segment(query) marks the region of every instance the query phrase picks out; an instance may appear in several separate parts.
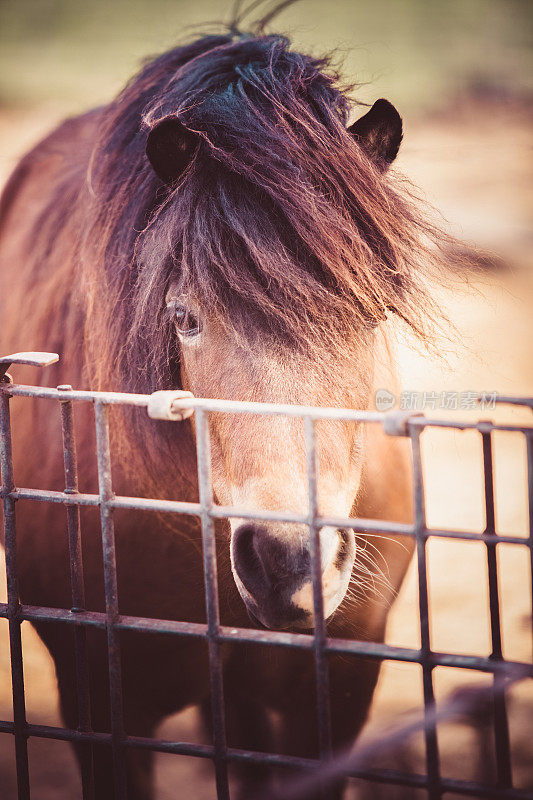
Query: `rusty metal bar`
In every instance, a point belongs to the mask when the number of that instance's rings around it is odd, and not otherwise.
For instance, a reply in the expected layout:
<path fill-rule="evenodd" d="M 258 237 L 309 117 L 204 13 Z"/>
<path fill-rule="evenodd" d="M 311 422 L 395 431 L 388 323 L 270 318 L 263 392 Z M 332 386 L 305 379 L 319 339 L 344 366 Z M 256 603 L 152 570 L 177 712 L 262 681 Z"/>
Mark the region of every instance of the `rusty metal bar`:
<path fill-rule="evenodd" d="M 533 411 L 533 397 L 521 397 L 501 395 L 496 395 L 494 399 L 496 403 L 501 404 L 507 404 L 528 407 Z"/>
<path fill-rule="evenodd" d="M 327 638 L 324 649 L 328 653 L 355 655 L 371 659 L 421 663 L 426 656 L 421 650 L 365 641 Z M 219 642 L 235 642 L 314 650 L 315 644 L 314 636 L 309 634 L 220 626 L 218 636 L 214 637 Z M 118 630 L 132 630 L 146 633 L 167 634 L 197 638 L 207 638 L 207 624 L 120 615 L 115 625 Z M 107 615 L 100 612 L 78 612 L 73 615 L 72 610 L 21 605 L 17 616 L 22 620 L 54 622 L 71 625 L 83 625 L 100 629 L 106 629 Z M 430 659 L 433 666 L 445 666 L 499 674 L 507 667 L 519 670 L 533 678 L 533 665 L 525 662 L 509 661 L 498 662 L 484 657 L 442 653 L 431 650 Z M 8 618 L 7 605 L 0 603 L 0 618 Z"/>
<path fill-rule="evenodd" d="M 326 419 L 381 424 L 395 412 L 377 412 L 343 408 L 266 403 L 248 401 L 222 400 L 192 397 L 176 401 L 173 405 L 176 411 L 184 408 L 218 412 L 260 414 L 298 418 Z M 76 390 L 66 393 L 47 387 L 12 384 L 9 389 L 13 396 L 23 396 L 54 400 L 69 399 L 76 401 L 95 402 L 99 400 L 108 405 L 127 405 L 141 407 L 148 407 L 151 395 L 128 393 Z M 526 435 L 531 430 L 530 426 L 524 425 L 498 424 L 491 421 L 455 421 L 448 419 L 428 418 L 420 414 L 409 418 L 409 427 L 422 429 L 429 426 L 461 430 L 474 430 L 487 429 L 522 433 Z"/>
<path fill-rule="evenodd" d="M 201 511 L 201 519 L 207 626 L 207 632 L 213 726 L 214 750 L 214 758 L 217 794 L 218 800 L 230 800 L 227 766 L 227 749 L 223 684 L 222 660 L 218 638 L 220 631 L 215 525 L 211 512 L 213 504 L 211 476 L 211 460 L 209 432 L 207 414 L 203 409 L 197 408 L 195 412 L 195 423 L 199 492 Z"/>
<path fill-rule="evenodd" d="M 505 684 L 495 675 L 493 687 L 493 710 L 497 784 L 501 787 L 512 787 L 512 774 L 508 719 L 506 705 Z M 491 636 L 491 658 L 501 661 L 503 657 L 502 650 L 502 643 L 496 544 L 487 542 L 486 546 L 487 558 L 487 571 L 489 591 L 489 605 Z M 496 531 L 494 497 L 492 437 L 491 432 L 481 432 L 483 452 L 485 508 L 486 523 L 484 535 L 494 535 Z"/>
<path fill-rule="evenodd" d="M 102 540 L 106 613 L 110 698 L 111 726 L 116 800 L 126 800 L 127 794 L 125 755 L 123 746 L 124 734 L 122 679 L 119 631 L 116 625 L 119 615 L 116 559 L 113 511 L 109 504 L 113 495 L 112 486 L 109 429 L 109 407 L 98 399 L 95 403 L 95 421 Z"/>
<path fill-rule="evenodd" d="M 313 418 L 304 417 L 308 498 L 308 523 L 310 536 L 311 569 L 313 592 L 314 643 L 316 678 L 317 706 L 319 750 L 322 759 L 330 759 L 332 752 L 332 740 L 329 683 L 329 673 L 326 649 L 327 632 L 325 623 L 322 584 L 322 567 L 320 533 L 321 526 L 318 522 L 317 473 L 317 463 L 315 425 Z"/>
<path fill-rule="evenodd" d="M 316 521 L 320 526 L 347 528 L 361 532 L 391 534 L 405 536 L 414 536 L 414 526 L 374 519 L 325 517 L 317 516 Z M 177 513 L 197 516 L 201 516 L 201 504 L 159 499 L 114 496 L 108 503 L 109 508 L 122 508 L 169 513 Z M 63 492 L 22 488 L 16 488 L 7 494 L 14 500 L 21 499 L 39 502 L 47 502 L 96 507 L 100 505 L 100 496 L 93 494 L 70 494 Z M 239 518 L 304 524 L 308 524 L 308 516 L 290 513 L 243 509 L 232 507 L 213 505 L 210 515 L 216 519 Z M 431 529 L 426 528 L 426 537 L 433 537 L 520 545 L 530 547 L 528 536 L 493 535 L 462 531 Z M 0 496 L 4 496 L 5 492 L 0 489 Z"/>
<path fill-rule="evenodd" d="M 533 433 L 530 432 L 526 437 L 527 478 L 528 480 L 528 515 L 529 529 L 528 542 L 530 553 L 530 566 L 531 588 L 531 610 L 532 632 L 533 635 Z"/>
<path fill-rule="evenodd" d="M 12 383 L 11 377 L 7 371 L 12 364 L 21 364 L 29 366 L 33 366 L 42 367 L 51 365 L 60 359 L 57 353 L 29 351 L 31 352 L 20 352 L 0 357 L 0 383 Z"/>
<path fill-rule="evenodd" d="M 293 770 L 316 770 L 320 765 L 319 761 L 312 759 L 260 752 L 228 748 L 226 757 L 229 762 L 261 764 Z M 133 749 L 140 749 L 207 759 L 214 758 L 214 747 L 209 745 L 194 744 L 186 742 L 169 741 L 133 736 L 127 736 L 124 741 L 124 746 Z M 475 782 L 441 778 L 443 792 L 451 792 L 469 797 L 490 798 L 507 798 L 511 800 L 531 800 L 531 792 L 527 789 L 504 789 Z M 347 771 L 346 776 L 392 786 L 403 786 L 424 789 L 428 788 L 428 780 L 426 775 L 389 769 L 355 769 Z M 76 742 L 91 741 L 100 744 L 111 744 L 111 734 L 98 732 L 88 733 L 70 729 L 39 725 L 28 725 L 28 734 L 35 737 L 61 741 Z M 0 733 L 13 733 L 13 723 L 0 721 Z"/>
<path fill-rule="evenodd" d="M 21 621 L 18 615 L 20 605 L 19 598 L 17 564 L 17 550 L 15 508 L 15 501 L 8 494 L 4 494 L 3 501 L 5 544 L 5 555 L 7 586 L 7 614 L 9 631 L 15 745 L 18 800 L 30 800 L 30 787 L 27 740 L 23 661 L 21 634 Z M 14 485 L 10 413 L 10 394 L 5 390 L 0 393 L 0 461 L 2 477 L 2 485 L 7 492 L 12 492 Z"/>
<path fill-rule="evenodd" d="M 72 599 L 72 613 L 76 614 L 85 610 L 85 597 L 80 517 L 80 507 L 72 504 L 66 506 L 69 547 L 69 553 Z M 86 732 L 92 730 L 89 669 L 86 630 L 83 625 L 75 625 L 74 636 L 78 714 L 78 729 Z M 73 402 L 61 399 L 60 403 L 65 479 L 65 493 L 71 495 L 78 494 L 78 478 L 76 444 L 73 419 Z M 91 743 L 82 746 L 80 752 L 80 766 L 82 785 L 83 800 L 94 800 L 93 749 Z M 68 392 L 71 387 L 66 385 L 57 388 Z"/>
<path fill-rule="evenodd" d="M 306 406 L 294 404 L 282 404 L 186 397 L 173 403 L 173 407 L 177 410 L 182 408 L 233 413 L 245 413 L 302 418 L 308 416 L 317 419 L 325 418 L 342 420 L 380 423 L 385 415 L 379 412 L 363 411 L 352 409 L 342 409 L 335 407 Z M 60 390 L 48 387 L 13 384 L 9 387 L 14 396 L 28 396 L 52 400 L 69 399 L 88 402 L 100 401 L 108 405 L 128 405 L 147 408 L 152 395 L 144 394 L 75 390 L 65 393 Z"/>
<path fill-rule="evenodd" d="M 413 425 L 416 418 L 408 422 L 408 429 L 410 434 L 413 466 L 415 525 L 418 579 L 419 610 L 422 660 L 424 711 L 426 716 L 425 735 L 428 784 L 427 788 L 429 800 L 440 800 L 442 794 L 437 733 L 434 717 L 435 702 L 432 671 L 434 667 L 431 656 L 426 551 L 427 542 L 426 531 L 426 515 L 420 443 L 421 430 Z"/>
<path fill-rule="evenodd" d="M 492 646 L 492 658 L 502 659 L 502 647 L 498 581 L 496 544 L 486 543 L 488 573 L 490 618 Z M 481 434 L 482 440 L 484 472 L 484 485 L 485 513 L 486 521 L 483 536 L 495 534 L 495 518 L 493 472 L 492 441 L 490 432 Z"/>

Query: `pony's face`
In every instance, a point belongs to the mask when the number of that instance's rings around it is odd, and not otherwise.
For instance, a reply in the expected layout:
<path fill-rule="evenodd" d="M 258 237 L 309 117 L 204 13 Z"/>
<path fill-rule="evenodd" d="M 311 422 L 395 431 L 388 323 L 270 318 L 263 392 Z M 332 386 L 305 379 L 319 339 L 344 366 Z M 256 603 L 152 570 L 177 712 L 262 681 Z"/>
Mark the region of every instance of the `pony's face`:
<path fill-rule="evenodd" d="M 224 125 L 220 119 L 220 104 L 214 109 L 216 124 L 199 120 L 200 133 L 171 114 L 150 127 L 145 153 L 157 177 L 174 191 L 158 222 L 164 232 L 166 217 L 174 215 L 184 229 L 172 258 L 180 267 L 165 299 L 180 341 L 182 385 L 200 397 L 366 409 L 373 375 L 373 327 L 382 316 L 391 281 L 376 291 L 376 255 L 367 263 L 371 245 L 360 238 L 370 216 L 359 226 L 352 217 L 360 202 L 353 192 L 368 180 L 378 194 L 383 192 L 378 174 L 386 170 L 398 151 L 402 135 L 401 117 L 391 104 L 381 99 L 344 134 L 331 120 L 332 134 L 318 120 L 316 137 L 308 125 L 311 106 L 302 112 L 301 99 L 293 98 L 301 118 L 300 138 L 296 141 L 289 125 L 277 126 L 268 80 L 262 97 L 272 113 L 258 112 L 265 135 L 257 136 L 258 121 L 248 100 L 238 114 L 232 105 Z M 254 510 L 305 517 L 309 510 L 307 462 L 303 419 L 240 413 L 210 413 L 210 428 L 213 490 L 219 503 L 251 512 L 250 518 L 231 519 L 231 562 L 236 585 L 250 613 L 268 627 L 312 627 L 311 533 L 308 525 L 252 519 Z M 316 425 L 317 503 L 320 517 L 347 517 L 358 494 L 363 461 L 363 430 L 356 423 L 320 420 Z M 325 616 L 329 617 L 342 601 L 347 590 L 356 553 L 354 531 L 325 526 L 320 531 L 322 586 Z M 382 227 L 368 236 L 384 260 L 394 251 L 384 240 Z M 349 165 L 345 144 L 360 167 L 341 179 Z M 244 136 L 230 131 L 247 120 L 253 130 Z M 362 321 L 355 308 L 366 304 L 374 309 Z M 293 196 L 289 202 L 283 192 L 289 170 Z M 334 148 L 339 162 L 323 172 Z M 327 92 L 328 80 L 320 77 L 315 89 Z M 207 128 L 217 142 L 216 150 L 209 150 Z M 281 170 L 277 195 L 272 169 Z M 302 161 L 301 149 L 311 136 L 307 157 Z M 155 246 L 164 249 L 168 236 L 164 234 Z M 197 106 L 207 114 L 209 100 Z M 259 151 L 263 152 L 264 163 L 260 174 Z M 392 214 L 386 198 L 386 220 Z M 234 320 L 231 306 L 241 309 Z M 310 233 L 309 218 L 317 222 Z M 270 58 L 265 68 L 271 79 Z M 355 279 L 359 260 L 360 282 Z M 286 309 L 292 301 L 296 313 Z M 320 108 L 324 97 L 311 107 Z"/>
<path fill-rule="evenodd" d="M 341 363 L 333 354 L 329 357 L 330 369 L 318 368 L 307 359 L 258 337 L 252 349 L 239 346 L 215 319 L 210 319 L 195 307 L 171 296 L 168 302 L 181 343 L 183 385 L 197 396 L 254 401 L 363 408 L 367 405 L 372 359 L 372 337 L 369 333 L 366 352 L 361 352 L 360 338 L 354 346 L 352 363 Z M 251 510 L 306 515 L 309 507 L 304 428 L 303 419 L 249 414 L 210 413 L 210 428 L 213 490 L 220 504 Z M 250 613 L 268 627 L 313 626 L 313 595 L 311 579 L 310 532 L 308 525 L 231 518 L 231 563 L 236 585 Z M 323 420 L 316 423 L 318 513 L 327 517 L 347 517 L 358 492 L 362 468 L 363 427 L 354 423 Z M 322 527 L 320 533 L 324 610 L 328 618 L 343 600 L 348 586 L 356 550 L 353 530 Z"/>

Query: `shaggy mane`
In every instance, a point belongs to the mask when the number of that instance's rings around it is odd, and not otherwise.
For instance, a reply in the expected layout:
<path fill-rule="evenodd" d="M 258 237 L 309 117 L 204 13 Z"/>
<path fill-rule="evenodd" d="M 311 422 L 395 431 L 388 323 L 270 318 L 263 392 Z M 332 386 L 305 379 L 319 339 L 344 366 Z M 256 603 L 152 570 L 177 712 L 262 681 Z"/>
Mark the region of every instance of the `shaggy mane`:
<path fill-rule="evenodd" d="M 179 347 L 164 301 L 169 286 L 175 284 L 207 314 L 215 316 L 241 344 L 251 346 L 259 332 L 319 359 L 347 347 L 347 333 L 361 336 L 394 312 L 423 338 L 431 304 L 424 289 L 426 271 L 437 262 L 445 237 L 428 222 L 412 196 L 374 166 L 346 128 L 351 105 L 327 59 L 319 59 L 292 51 L 286 36 L 229 34 L 206 36 L 150 61 L 101 115 L 99 140 L 92 156 L 89 176 L 90 204 L 83 255 L 92 278 L 87 284 L 97 313 L 88 316 L 87 339 L 97 341 L 98 362 L 107 366 L 105 384 L 109 388 L 109 366 L 113 365 L 121 388 L 146 391 L 179 384 Z M 176 187 L 170 190 L 157 179 L 144 152 L 149 128 L 167 115 L 175 115 L 202 140 L 197 153 Z M 110 358 L 102 358 L 102 347 L 108 346 Z"/>

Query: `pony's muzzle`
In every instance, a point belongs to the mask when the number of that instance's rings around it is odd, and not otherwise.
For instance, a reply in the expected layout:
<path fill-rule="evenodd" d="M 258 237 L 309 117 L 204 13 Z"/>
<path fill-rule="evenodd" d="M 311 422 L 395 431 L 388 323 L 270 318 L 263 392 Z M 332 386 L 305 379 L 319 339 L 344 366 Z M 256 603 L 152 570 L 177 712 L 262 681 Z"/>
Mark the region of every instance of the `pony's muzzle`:
<path fill-rule="evenodd" d="M 309 628 L 313 626 L 313 589 L 311 575 L 310 534 L 306 525 L 271 525 L 246 523 L 238 527 L 232 534 L 231 552 L 234 575 L 238 589 L 252 615 L 268 628 Z M 355 543 L 353 533 L 325 527 L 320 530 L 322 573 L 322 588 L 325 618 L 329 616 L 342 601 L 348 585 L 355 553 Z"/>

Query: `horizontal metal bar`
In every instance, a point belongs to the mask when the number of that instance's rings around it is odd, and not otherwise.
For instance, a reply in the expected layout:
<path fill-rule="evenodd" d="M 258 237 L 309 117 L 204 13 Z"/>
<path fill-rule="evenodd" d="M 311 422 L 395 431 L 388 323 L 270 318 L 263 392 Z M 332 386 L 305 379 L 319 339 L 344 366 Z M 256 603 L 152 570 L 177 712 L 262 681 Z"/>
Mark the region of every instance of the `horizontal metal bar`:
<path fill-rule="evenodd" d="M 68 400 L 86 402 L 94 402 L 100 399 L 104 404 L 117 405 L 126 405 L 143 407 L 147 406 L 150 395 L 129 393 L 88 391 L 76 389 L 64 390 L 48 387 L 13 384 L 0 385 L 0 391 L 4 391 L 13 396 L 32 397 L 40 399 L 63 400 Z"/>
<path fill-rule="evenodd" d="M 112 500 L 108 501 L 108 506 L 115 509 L 135 509 L 143 511 L 154 511 L 162 513 L 174 513 L 192 515 L 200 515 L 201 511 L 201 507 L 198 503 L 160 499 L 141 498 L 133 497 L 115 496 Z"/>
<path fill-rule="evenodd" d="M 525 425 L 499 424 L 491 420 L 465 421 L 457 421 L 419 416 L 414 416 L 409 418 L 408 425 L 414 427 L 424 429 L 428 427 L 452 429 L 461 431 L 472 430 L 476 430 L 480 432 L 490 432 L 494 431 L 515 432 L 526 434 L 531 431 L 531 426 Z"/>
<path fill-rule="evenodd" d="M 193 515 L 199 515 L 201 508 L 200 504 L 166 500 L 136 497 L 115 497 L 106 502 L 108 507 L 115 508 L 121 508 Z M 101 502 L 100 495 L 74 492 L 69 492 L 23 488 L 18 488 L 13 491 L 4 495 L 19 500 L 31 500 L 39 502 L 49 502 L 70 505 L 92 506 L 99 507 Z"/>
<path fill-rule="evenodd" d="M 455 539 L 469 541 L 479 541 L 485 543 L 499 543 L 523 545 L 528 543 L 527 537 L 523 536 L 492 535 L 465 531 L 458 531 L 442 529 L 427 529 L 421 534 L 427 538 L 440 538 Z M 401 533 L 399 530 L 397 533 Z"/>
<path fill-rule="evenodd" d="M 215 412 L 240 413 L 293 417 L 307 417 L 314 420 L 323 419 L 380 423 L 387 419 L 390 412 L 367 411 L 343 408 L 311 406 L 202 398 L 193 397 L 175 401 L 176 407 L 199 409 Z M 34 397 L 44 399 L 81 401 L 92 402 L 99 401 L 106 404 L 147 407 L 151 395 L 114 392 L 101 392 L 81 390 L 62 391 L 55 388 L 12 384 L 0 385 L 0 391 L 5 391 L 14 396 Z M 467 430 L 520 432 L 526 434 L 532 430 L 531 426 L 498 424 L 490 420 L 472 421 L 458 421 L 442 419 L 434 419 L 422 416 L 414 416 L 409 418 L 409 425 L 421 428 L 434 427 Z"/>
<path fill-rule="evenodd" d="M 9 368 L 12 364 L 32 366 L 43 367 L 51 365 L 59 361 L 59 357 L 58 353 L 34 351 L 30 351 L 26 352 L 19 352 L 0 357 L 0 364 L 5 365 Z"/>
<path fill-rule="evenodd" d="M 28 500 L 40 502 L 44 502 L 57 503 L 66 505 L 99 506 L 100 502 L 100 495 L 79 493 L 68 493 L 61 491 L 44 490 L 28 488 L 18 488 L 6 495 L 13 499 L 18 500 Z"/>
<path fill-rule="evenodd" d="M 533 665 L 529 663 L 494 659 L 482 656 L 444 653 L 431 650 L 426 658 L 421 650 L 389 645 L 382 643 L 336 638 L 327 638 L 325 645 L 325 652 L 358 656 L 375 659 L 419 663 L 428 661 L 434 666 L 446 666 L 462 668 L 497 674 L 507 667 L 518 669 L 525 675 L 533 677 Z M 315 638 L 309 634 L 221 626 L 216 638 L 217 642 L 227 642 L 266 645 L 313 650 Z M 157 634 L 166 634 L 207 639 L 207 624 L 121 615 L 117 619 L 115 627 L 120 630 L 131 630 Z M 80 612 L 63 609 L 21 605 L 17 617 L 21 620 L 54 622 L 75 625 L 83 625 L 105 629 L 107 622 L 106 613 L 86 611 Z M 0 618 L 8 618 L 7 604 L 0 603 Z"/>
<path fill-rule="evenodd" d="M 260 764 L 268 766 L 302 770 L 317 770 L 320 762 L 316 760 L 279 754 L 228 748 L 225 755 L 226 759 L 232 762 Z M 210 745 L 153 739 L 146 737 L 126 736 L 123 741 L 124 747 L 209 759 L 214 759 L 214 747 Z M 440 782 L 443 790 L 466 796 L 484 798 L 505 798 L 511 800 L 530 800 L 532 794 L 526 789 L 505 789 L 495 786 L 490 786 L 479 783 L 454 779 L 442 778 Z M 423 789 L 428 787 L 428 780 L 426 775 L 387 769 L 357 769 L 347 771 L 347 776 L 384 784 L 399 785 Z M 74 742 L 91 742 L 99 744 L 111 744 L 112 734 L 99 732 L 84 732 L 71 729 L 40 725 L 27 724 L 25 728 L 26 735 L 38 738 Z M 8 721 L 0 721 L 0 733 L 14 733 L 14 724 Z"/>
<path fill-rule="evenodd" d="M 323 418 L 380 423 L 384 417 L 384 413 L 350 409 L 296 405 L 288 404 L 258 403 L 246 401 L 220 400 L 194 397 L 176 401 L 174 406 L 221 412 L 263 414 L 279 416 Z M 13 396 L 35 397 L 40 399 L 67 400 L 87 402 L 99 401 L 106 404 L 114 404 L 147 407 L 151 395 L 79 390 L 62 391 L 55 388 L 10 384 L 6 385 L 6 391 Z"/>
<path fill-rule="evenodd" d="M 317 517 L 317 525 L 348 528 L 360 533 L 414 536 L 413 526 L 393 522 L 363 518 Z M 201 504 L 159 499 L 117 496 L 107 502 L 111 508 L 122 508 L 167 513 L 173 513 L 201 516 Z M 18 488 L 10 492 L 0 492 L 0 497 L 8 497 L 15 499 L 97 507 L 101 504 L 99 495 L 23 488 Z M 309 516 L 290 513 L 265 511 L 213 505 L 209 514 L 218 519 L 240 518 L 306 524 Z M 485 543 L 502 543 L 529 546 L 529 539 L 525 536 L 492 535 L 474 532 L 439 529 L 426 529 L 423 534 L 428 538 L 432 537 L 478 541 Z"/>
<path fill-rule="evenodd" d="M 389 533 L 403 535 L 413 535 L 414 531 L 411 525 L 373 519 L 361 518 L 316 516 L 316 524 L 320 526 L 328 526 L 342 528 L 350 528 L 356 531 L 363 532 Z M 277 512 L 252 509 L 254 510 L 235 507 L 213 505 L 210 514 L 216 518 L 238 518 L 293 523 L 308 524 L 309 520 L 308 514 L 297 514 L 289 512 Z"/>
<path fill-rule="evenodd" d="M 526 789 L 504 789 L 479 783 L 441 777 L 439 783 L 443 793 L 452 793 L 469 797 L 484 798 L 498 798 L 498 800 L 531 800 L 531 792 Z M 362 769 L 349 773 L 349 776 L 377 783 L 406 786 L 417 788 L 428 789 L 428 777 L 423 775 L 404 773 L 399 771 L 383 769 L 367 770 Z"/>
<path fill-rule="evenodd" d="M 84 611 L 34 606 L 21 605 L 17 617 L 22 620 L 60 623 L 78 626 L 81 625 L 105 630 L 107 623 L 107 616 L 104 612 Z M 185 636 L 200 637 L 206 636 L 207 625 L 200 623 L 195 623 L 128 616 L 119 616 L 115 625 L 116 629 L 132 630 L 150 633 L 165 633 Z M 7 617 L 7 604 L 0 603 L 0 618 Z"/>
<path fill-rule="evenodd" d="M 112 734 L 95 731 L 85 731 L 41 725 L 27 724 L 25 729 L 26 735 L 38 738 L 52 739 L 77 743 L 89 741 L 98 744 L 112 744 Z M 208 758 L 213 758 L 213 746 L 179 742 L 166 742 L 162 740 L 150 739 L 141 737 L 125 736 L 122 741 L 124 746 L 135 747 L 156 751 Z M 14 723 L 7 721 L 0 721 L 0 733 L 13 733 Z"/>
<path fill-rule="evenodd" d="M 528 407 L 533 411 L 533 398 L 529 397 L 523 397 L 500 395 L 496 395 L 494 399 L 496 403 L 503 404 L 517 405 L 521 406 Z"/>

